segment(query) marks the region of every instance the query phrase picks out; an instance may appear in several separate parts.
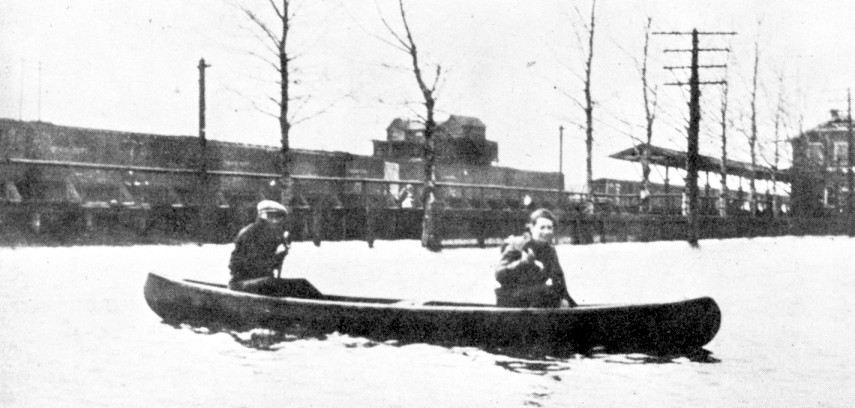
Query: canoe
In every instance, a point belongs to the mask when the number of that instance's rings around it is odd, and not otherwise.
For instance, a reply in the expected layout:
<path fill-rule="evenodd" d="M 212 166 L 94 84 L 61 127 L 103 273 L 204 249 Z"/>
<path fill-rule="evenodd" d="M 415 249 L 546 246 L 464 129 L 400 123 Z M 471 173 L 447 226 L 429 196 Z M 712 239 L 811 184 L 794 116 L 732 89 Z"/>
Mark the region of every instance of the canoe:
<path fill-rule="evenodd" d="M 296 327 L 320 334 L 336 332 L 379 340 L 499 347 L 524 346 L 542 346 L 582 350 L 589 350 L 596 347 L 617 351 L 673 351 L 697 349 L 711 341 L 720 327 L 721 317 L 720 309 L 713 299 L 705 297 L 666 303 L 611 305 L 584 305 L 567 309 L 521 308 L 503 308 L 492 305 L 436 301 L 422 302 L 394 299 L 380 299 L 324 295 L 303 279 L 289 279 L 301 297 L 271 297 L 229 290 L 225 285 L 188 280 L 177 280 L 150 273 L 145 284 L 144 296 L 151 309 L 167 323 L 177 323 L 242 330 L 254 328 L 291 329 Z"/>

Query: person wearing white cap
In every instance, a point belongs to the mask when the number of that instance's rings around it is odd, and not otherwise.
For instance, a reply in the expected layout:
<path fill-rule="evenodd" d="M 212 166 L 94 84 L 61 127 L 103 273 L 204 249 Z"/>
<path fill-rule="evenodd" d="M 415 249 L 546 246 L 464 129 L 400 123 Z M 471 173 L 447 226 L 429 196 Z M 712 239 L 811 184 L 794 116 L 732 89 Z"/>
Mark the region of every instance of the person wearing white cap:
<path fill-rule="evenodd" d="M 288 211 L 282 204 L 271 200 L 262 200 L 257 205 L 257 217 L 255 221 L 240 230 L 235 239 L 235 246 L 231 254 L 229 266 L 231 277 L 229 288 L 235 290 L 267 295 L 275 295 L 279 287 L 279 279 L 274 275 L 274 271 L 279 272 L 290 245 L 289 233 L 286 229 L 286 223 Z"/>

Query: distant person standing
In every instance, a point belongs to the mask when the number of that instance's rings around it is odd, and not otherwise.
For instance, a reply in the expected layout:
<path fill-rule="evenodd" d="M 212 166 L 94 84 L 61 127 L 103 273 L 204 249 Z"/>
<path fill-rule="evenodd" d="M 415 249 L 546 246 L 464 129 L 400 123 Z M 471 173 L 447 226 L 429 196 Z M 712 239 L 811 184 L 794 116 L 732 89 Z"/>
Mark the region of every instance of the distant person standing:
<path fill-rule="evenodd" d="M 415 197 L 414 188 L 412 184 L 407 184 L 398 197 L 398 201 L 401 207 L 407 209 L 414 208 L 415 201 Z"/>
<path fill-rule="evenodd" d="M 640 212 L 645 213 L 650 212 L 650 193 L 646 185 L 643 185 L 639 192 L 639 197 L 640 209 L 639 207 Z"/>
<path fill-rule="evenodd" d="M 289 233 L 286 229 L 287 209 L 279 203 L 269 200 L 263 200 L 257 204 L 257 216 L 256 221 L 240 230 L 235 240 L 235 246 L 231 254 L 229 266 L 231 277 L 229 288 L 234 290 L 267 295 L 274 295 L 278 293 L 281 283 L 274 275 L 274 271 L 280 271 L 283 261 L 289 250 Z"/>
<path fill-rule="evenodd" d="M 500 263 L 495 267 L 495 276 L 501 287 L 496 289 L 497 305 L 501 307 L 538 307 L 549 308 L 578 306 L 570 296 L 566 286 L 564 274 L 559 262 L 555 248 L 551 245 L 554 235 L 554 226 L 557 222 L 556 216 L 548 209 L 539 209 L 531 213 L 526 232 L 521 236 L 511 236 L 503 243 Z"/>

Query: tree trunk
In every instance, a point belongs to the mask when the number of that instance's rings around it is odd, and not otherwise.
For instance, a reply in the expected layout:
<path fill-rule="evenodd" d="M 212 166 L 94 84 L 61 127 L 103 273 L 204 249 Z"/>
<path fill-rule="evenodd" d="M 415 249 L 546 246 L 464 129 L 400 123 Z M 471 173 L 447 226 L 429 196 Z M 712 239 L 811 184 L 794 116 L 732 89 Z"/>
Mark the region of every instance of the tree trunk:
<path fill-rule="evenodd" d="M 779 92 L 778 105 L 775 116 L 774 125 L 774 153 L 772 173 L 771 177 L 772 189 L 771 206 L 772 204 L 771 213 L 773 218 L 779 217 L 779 207 L 777 195 L 777 176 L 779 161 L 779 151 L 780 136 L 779 131 L 783 107 L 784 91 L 783 74 L 779 78 Z"/>
<path fill-rule="evenodd" d="M 751 133 L 749 137 L 749 148 L 751 163 L 750 169 L 749 190 L 748 197 L 751 216 L 756 216 L 757 210 L 756 183 L 755 185 L 757 158 L 756 149 L 757 137 L 757 117 L 756 110 L 757 88 L 759 60 L 759 37 L 755 44 L 755 52 L 754 67 L 752 85 L 751 116 Z"/>
<path fill-rule="evenodd" d="M 435 158 L 435 139 L 436 125 L 434 117 L 436 103 L 434 94 L 441 72 L 441 68 L 437 66 L 435 79 L 433 85 L 429 87 L 424 81 L 418 58 L 418 52 L 407 19 L 402 0 L 399 0 L 399 10 L 405 30 L 406 40 L 400 36 L 384 21 L 391 34 L 396 38 L 402 49 L 410 55 L 414 76 L 424 99 L 424 103 L 426 111 L 425 130 L 423 150 L 424 170 L 424 180 L 422 198 L 424 214 L 422 222 L 422 231 L 421 240 L 422 246 L 430 250 L 440 250 L 440 239 L 436 231 L 436 216 L 435 205 L 436 201 Z"/>
<path fill-rule="evenodd" d="M 289 0 L 282 0 L 282 9 L 279 15 L 282 22 L 282 32 L 278 50 L 279 54 L 280 92 L 281 90 L 279 119 L 281 136 L 280 165 L 281 179 L 280 183 L 281 201 L 286 207 L 291 208 L 293 197 L 293 181 L 291 175 L 291 159 L 289 137 L 291 125 L 288 118 L 288 110 L 290 98 L 289 91 L 289 59 L 286 48 L 289 29 L 290 28 L 289 13 Z"/>
<path fill-rule="evenodd" d="M 438 250 L 440 246 L 439 238 L 436 233 L 436 217 L 434 205 L 436 201 L 435 193 L 436 185 L 434 166 L 435 164 L 435 145 L 434 134 L 436 125 L 434 119 L 434 106 L 435 102 L 432 97 L 426 97 L 427 121 L 426 119 L 424 149 L 423 153 L 424 161 L 424 180 L 423 203 L 424 214 L 422 224 L 422 231 L 421 242 L 423 247 L 432 250 Z"/>
<path fill-rule="evenodd" d="M 728 214 L 728 204 L 729 192 L 727 182 L 728 169 L 727 166 L 727 122 L 728 97 L 729 91 L 727 83 L 724 83 L 721 112 L 721 130 L 722 128 L 721 139 L 722 143 L 721 148 L 721 163 L 720 167 L 721 179 L 721 185 L 719 209 L 719 215 L 725 218 Z"/>
<path fill-rule="evenodd" d="M 592 1 L 591 17 L 589 30 L 588 53 L 585 69 L 585 79 L 584 90 L 586 101 L 585 113 L 586 117 L 586 190 L 590 197 L 593 193 L 592 151 L 593 137 L 593 105 L 591 91 L 591 76 L 595 27 L 595 10 L 596 0 Z"/>
<path fill-rule="evenodd" d="M 653 128 L 655 117 L 656 99 L 652 103 L 652 108 L 649 94 L 650 90 L 649 88 L 647 74 L 647 67 L 649 52 L 649 41 L 652 22 L 652 18 L 648 17 L 648 20 L 645 35 L 645 41 L 643 54 L 642 73 L 642 78 L 643 94 L 646 122 L 646 145 L 642 153 L 641 159 L 642 171 L 642 191 L 646 192 L 646 202 L 640 202 L 640 211 L 645 212 L 650 212 L 651 201 L 649 196 L 650 188 L 649 176 L 651 172 L 650 165 L 650 158 L 649 150 L 652 144 Z"/>

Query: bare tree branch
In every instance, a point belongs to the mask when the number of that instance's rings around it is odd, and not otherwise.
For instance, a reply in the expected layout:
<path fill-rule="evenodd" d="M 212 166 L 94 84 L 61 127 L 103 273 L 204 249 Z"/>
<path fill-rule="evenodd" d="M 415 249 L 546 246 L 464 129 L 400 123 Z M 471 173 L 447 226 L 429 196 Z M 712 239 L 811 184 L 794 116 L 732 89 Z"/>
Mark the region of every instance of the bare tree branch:
<path fill-rule="evenodd" d="M 578 107 L 584 110 L 585 109 L 585 105 L 575 97 L 571 94 L 565 90 L 560 88 L 556 85 L 557 86 L 553 86 L 553 88 L 576 104 Z"/>
<path fill-rule="evenodd" d="M 377 37 L 382 41 L 395 48 L 407 53 L 410 53 L 411 51 L 410 47 L 391 26 L 383 16 L 379 10 L 379 6 L 377 6 L 381 21 L 386 28 L 393 37 L 395 39 L 398 41 L 398 45 L 395 44 L 383 38 Z M 402 5 L 401 7 L 402 11 L 403 9 Z"/>
<path fill-rule="evenodd" d="M 282 21 L 286 20 L 286 16 L 283 13 L 278 7 L 273 0 L 269 0 L 269 3 L 271 7 L 275 12 L 280 21 Z"/>
<path fill-rule="evenodd" d="M 248 55 L 252 56 L 258 59 L 267 64 L 271 67 L 276 71 L 278 72 L 280 68 L 277 64 L 263 56 L 253 51 L 247 51 Z"/>
<path fill-rule="evenodd" d="M 252 105 L 253 109 L 260 113 L 273 118 L 278 118 L 276 115 L 271 113 L 265 109 L 261 108 L 257 103 L 254 98 L 251 98 L 245 95 L 234 88 L 226 87 L 225 89 L 230 92 L 234 93 L 243 99 L 251 105 Z M 278 101 L 271 97 L 267 98 L 271 100 L 278 104 Z"/>
<path fill-rule="evenodd" d="M 438 81 L 439 83 L 441 72 L 441 66 L 437 64 L 436 68 L 435 77 L 433 84 L 430 89 L 431 93 L 433 93 L 436 89 Z"/>
<path fill-rule="evenodd" d="M 281 44 L 281 40 L 277 37 L 267 25 L 257 17 L 255 13 L 248 9 L 243 8 L 243 10 L 249 19 L 257 25 L 266 36 L 268 40 L 270 40 L 276 48 L 280 48 Z"/>
<path fill-rule="evenodd" d="M 293 123 L 296 125 L 303 123 L 318 117 L 326 113 L 327 112 L 342 100 L 353 97 L 353 93 L 348 93 L 337 99 L 329 103 L 323 108 L 316 110 L 312 115 L 306 115 L 301 118 L 297 119 L 295 118 Z M 302 106 L 297 108 L 301 111 Z M 308 103 L 308 100 L 305 102 Z"/>

